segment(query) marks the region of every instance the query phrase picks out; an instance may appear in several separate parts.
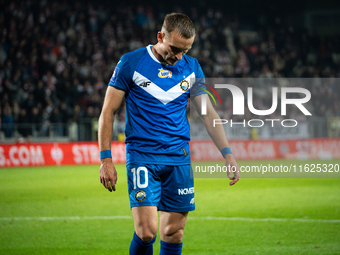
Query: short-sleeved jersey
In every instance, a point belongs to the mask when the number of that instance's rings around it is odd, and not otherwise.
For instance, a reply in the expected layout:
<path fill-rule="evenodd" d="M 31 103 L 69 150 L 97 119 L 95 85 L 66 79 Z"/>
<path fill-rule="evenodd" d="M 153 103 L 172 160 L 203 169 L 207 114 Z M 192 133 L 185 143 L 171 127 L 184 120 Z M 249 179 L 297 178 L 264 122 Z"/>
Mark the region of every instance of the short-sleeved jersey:
<path fill-rule="evenodd" d="M 123 55 L 117 65 L 110 81 L 109 85 L 125 91 L 125 106 L 126 110 L 125 121 L 125 128 L 127 156 L 127 163 L 136 162 L 176 165 L 190 164 L 190 154 L 189 150 L 190 132 L 186 111 L 187 104 L 193 84 L 194 78 L 204 78 L 202 70 L 197 60 L 186 55 L 179 61 L 174 66 L 162 64 L 154 55 L 152 51 L 151 45 Z M 200 90 L 197 90 L 195 94 L 200 94 Z M 193 90 L 191 94 L 193 97 Z"/>

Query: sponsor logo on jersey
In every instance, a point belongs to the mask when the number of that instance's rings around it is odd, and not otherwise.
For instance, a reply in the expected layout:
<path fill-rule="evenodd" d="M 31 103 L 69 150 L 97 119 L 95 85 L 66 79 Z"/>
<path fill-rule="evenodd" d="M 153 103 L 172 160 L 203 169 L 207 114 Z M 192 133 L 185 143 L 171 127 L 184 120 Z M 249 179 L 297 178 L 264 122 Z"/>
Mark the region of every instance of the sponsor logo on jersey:
<path fill-rule="evenodd" d="M 146 195 L 145 191 L 141 190 L 138 190 L 135 194 L 135 199 L 139 202 L 141 202 L 145 200 L 146 199 Z"/>
<path fill-rule="evenodd" d="M 168 70 L 165 70 L 162 68 L 157 70 L 159 70 L 158 76 L 161 78 L 167 78 L 165 77 L 171 78 L 172 76 L 172 72 Z"/>
<path fill-rule="evenodd" d="M 178 195 L 181 195 L 194 194 L 194 187 L 189 188 L 179 189 L 178 190 Z"/>
<path fill-rule="evenodd" d="M 146 87 L 150 85 L 151 83 L 151 81 L 144 81 L 146 82 L 142 82 L 142 83 L 138 85 L 141 87 Z"/>
<path fill-rule="evenodd" d="M 180 87 L 184 92 L 188 90 L 189 88 L 189 82 L 185 80 L 183 80 L 182 82 L 181 80 Z"/>

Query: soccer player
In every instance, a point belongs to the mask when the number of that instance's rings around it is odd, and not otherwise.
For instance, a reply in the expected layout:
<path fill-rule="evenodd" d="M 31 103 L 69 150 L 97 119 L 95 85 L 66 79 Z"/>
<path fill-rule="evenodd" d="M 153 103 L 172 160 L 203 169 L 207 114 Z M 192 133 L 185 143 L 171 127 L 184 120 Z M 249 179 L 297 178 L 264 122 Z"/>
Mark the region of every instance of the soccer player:
<path fill-rule="evenodd" d="M 189 142 L 190 138 L 189 125 L 186 113 L 186 107 L 190 95 L 196 109 L 200 112 L 203 89 L 195 89 L 192 78 L 205 79 L 202 70 L 197 60 L 186 55 L 194 42 L 195 30 L 193 23 L 186 15 L 177 12 L 166 15 L 161 31 L 157 35 L 157 44 L 148 46 L 123 55 L 117 65 L 109 83 L 99 121 L 99 147 L 101 156 L 100 177 L 100 182 L 111 192 L 116 190 L 117 173 L 112 161 L 111 150 L 111 143 L 114 115 L 125 97 L 126 117 L 125 131 L 126 135 L 127 162 L 126 164 L 130 204 L 134 221 L 135 232 L 130 247 L 130 254 L 153 254 L 153 246 L 158 228 L 158 210 L 160 219 L 159 229 L 161 241 L 160 254 L 181 254 L 183 231 L 186 224 L 188 212 L 195 209 L 194 196 L 194 185 L 190 163 Z M 222 126 L 212 128 L 213 119 L 219 118 L 211 103 L 207 100 L 207 114 L 201 116 L 208 132 L 226 160 L 226 166 L 233 167 L 238 170 L 232 175 L 229 171 L 228 176 L 231 180 L 230 185 L 235 184 L 239 179 L 239 169 L 233 155 L 231 154 L 226 136 Z"/>

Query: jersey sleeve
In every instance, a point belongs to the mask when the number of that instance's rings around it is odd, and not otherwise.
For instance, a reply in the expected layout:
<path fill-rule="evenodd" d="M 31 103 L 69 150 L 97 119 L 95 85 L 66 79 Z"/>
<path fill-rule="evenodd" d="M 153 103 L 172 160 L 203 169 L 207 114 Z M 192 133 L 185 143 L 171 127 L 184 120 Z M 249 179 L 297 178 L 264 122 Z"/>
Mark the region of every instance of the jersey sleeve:
<path fill-rule="evenodd" d="M 190 97 L 194 97 L 202 94 L 206 94 L 206 92 L 202 89 L 206 89 L 205 82 L 205 77 L 201 67 L 197 60 L 195 58 L 195 79 L 193 83 L 193 86 L 190 92 Z"/>
<path fill-rule="evenodd" d="M 130 88 L 132 81 L 132 77 L 131 68 L 130 68 L 128 59 L 126 55 L 123 55 L 117 65 L 115 69 L 108 85 L 114 87 L 118 88 L 127 92 Z"/>

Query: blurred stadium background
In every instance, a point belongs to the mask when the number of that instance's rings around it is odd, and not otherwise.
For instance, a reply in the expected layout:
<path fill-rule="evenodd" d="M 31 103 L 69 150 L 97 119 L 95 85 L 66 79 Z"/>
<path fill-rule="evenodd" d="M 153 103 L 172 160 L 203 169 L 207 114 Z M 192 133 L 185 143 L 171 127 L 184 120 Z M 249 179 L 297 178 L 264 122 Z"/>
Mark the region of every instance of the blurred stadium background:
<path fill-rule="evenodd" d="M 84 1 L 22 0 L 12 1 L 0 0 L 0 228 L 0 254 L 100 254 L 107 252 L 114 254 L 126 254 L 133 231 L 128 202 L 125 173 L 124 118 L 124 105 L 119 111 L 115 119 L 112 151 L 119 175 L 118 191 L 111 195 L 100 185 L 98 176 L 99 160 L 97 141 L 98 120 L 107 84 L 121 55 L 132 50 L 154 43 L 165 14 L 173 11 L 186 13 L 194 22 L 197 30 L 196 41 L 188 54 L 198 59 L 207 77 L 242 78 L 340 78 L 340 1 L 303 0 L 299 1 L 241 0 L 220 1 L 210 0 L 161 2 L 157 1 Z M 195 179 L 195 196 L 197 208 L 189 220 L 185 235 L 184 254 L 339 254 L 340 214 L 340 179 L 242 179 L 235 187 L 228 189 L 228 179 Z M 293 108 L 287 116 L 301 120 L 302 132 L 275 132 L 265 140 L 272 144 L 273 152 L 264 152 L 263 135 L 249 130 L 228 134 L 240 165 L 279 164 L 339 164 L 340 142 L 340 87 L 331 82 L 326 85 L 313 85 L 313 97 L 309 108 L 314 116 L 305 119 Z M 220 155 L 200 141 L 192 141 L 202 157 L 197 160 L 221 160 Z M 231 108 L 219 108 L 220 114 L 229 119 Z M 257 103 L 264 106 L 269 102 L 264 94 Z M 159 245 L 156 241 L 155 252 L 159 251 Z"/>
<path fill-rule="evenodd" d="M 152 1 L 148 2 L 134 1 L 123 3 L 112 1 L 31 1 L 1 1 L 0 26 L 1 39 L 0 44 L 0 138 L 2 142 L 14 142 L 18 140 L 37 141 L 83 141 L 96 140 L 96 125 L 107 84 L 121 55 L 127 52 L 156 42 L 156 34 L 160 27 L 165 14 L 172 11 L 184 12 L 194 21 L 197 29 L 197 36 L 190 55 L 198 59 L 207 77 L 340 77 L 340 13 L 339 4 L 334 1 L 287 1 L 275 3 L 271 1 L 257 1 L 256 5 L 248 1 L 230 1 L 221 5 L 218 1 L 199 1 L 173 2 L 169 5 Z M 340 116 L 339 100 L 340 88 L 331 85 L 327 87 L 315 87 L 314 109 L 311 121 L 315 127 L 309 136 L 320 137 L 339 136 L 339 120 L 329 118 Z M 116 116 L 114 140 L 123 140 L 124 116 L 124 106 Z"/>

